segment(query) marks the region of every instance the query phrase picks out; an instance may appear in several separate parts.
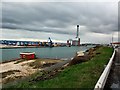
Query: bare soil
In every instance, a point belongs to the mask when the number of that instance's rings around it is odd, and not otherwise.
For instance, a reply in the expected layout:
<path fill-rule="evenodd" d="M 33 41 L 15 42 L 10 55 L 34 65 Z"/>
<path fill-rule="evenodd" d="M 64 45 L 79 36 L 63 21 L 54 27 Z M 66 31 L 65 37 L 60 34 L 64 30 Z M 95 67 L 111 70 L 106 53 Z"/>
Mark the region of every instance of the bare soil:
<path fill-rule="evenodd" d="M 1 85 L 2 83 L 4 84 L 8 83 L 12 81 L 14 81 L 23 77 L 26 77 L 31 75 L 40 70 L 42 70 L 42 68 L 48 67 L 55 64 L 55 63 L 63 61 L 61 60 L 57 60 L 43 59 L 28 60 L 25 60 L 21 59 L 23 60 L 8 62 L 0 64 L 0 70 L 1 68 L 0 73 L 2 76 L 2 78 L 0 80 Z"/>
<path fill-rule="evenodd" d="M 96 52 L 96 48 L 97 49 L 101 46 L 97 46 L 93 48 L 90 48 L 88 51 L 87 49 L 84 56 L 77 56 L 77 55 L 73 58 L 69 64 L 70 66 L 73 65 L 78 64 L 82 62 L 85 62 L 89 60 L 95 56 L 96 55 L 101 54 L 98 52 Z"/>

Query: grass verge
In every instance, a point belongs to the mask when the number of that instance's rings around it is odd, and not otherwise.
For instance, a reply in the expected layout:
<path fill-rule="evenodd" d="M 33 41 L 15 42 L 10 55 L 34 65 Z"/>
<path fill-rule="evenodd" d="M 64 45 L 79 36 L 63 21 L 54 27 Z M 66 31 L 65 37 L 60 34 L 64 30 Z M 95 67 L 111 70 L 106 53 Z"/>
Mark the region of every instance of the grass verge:
<path fill-rule="evenodd" d="M 12 88 L 88 88 L 93 89 L 102 72 L 104 68 L 104 65 L 107 64 L 113 52 L 113 49 L 108 47 L 101 47 L 99 48 L 94 52 L 99 53 L 101 54 L 96 54 L 95 57 L 94 57 L 90 60 L 89 61 L 78 64 L 71 66 L 70 66 L 65 69 L 60 73 L 59 72 L 58 76 L 52 79 L 43 81 L 38 81 L 34 83 L 30 82 L 23 82 L 14 86 L 9 87 Z"/>

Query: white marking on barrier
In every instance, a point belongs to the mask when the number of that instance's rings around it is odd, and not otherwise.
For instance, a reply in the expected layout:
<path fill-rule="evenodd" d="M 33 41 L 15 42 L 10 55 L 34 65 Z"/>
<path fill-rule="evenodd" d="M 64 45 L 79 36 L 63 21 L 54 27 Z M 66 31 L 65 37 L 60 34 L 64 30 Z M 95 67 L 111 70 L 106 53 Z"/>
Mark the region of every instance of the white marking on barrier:
<path fill-rule="evenodd" d="M 104 87 L 108 76 L 111 68 L 112 64 L 115 54 L 115 49 L 114 51 L 111 58 L 110 59 L 110 60 L 103 72 L 100 77 L 94 88 L 94 90 L 103 90 Z"/>

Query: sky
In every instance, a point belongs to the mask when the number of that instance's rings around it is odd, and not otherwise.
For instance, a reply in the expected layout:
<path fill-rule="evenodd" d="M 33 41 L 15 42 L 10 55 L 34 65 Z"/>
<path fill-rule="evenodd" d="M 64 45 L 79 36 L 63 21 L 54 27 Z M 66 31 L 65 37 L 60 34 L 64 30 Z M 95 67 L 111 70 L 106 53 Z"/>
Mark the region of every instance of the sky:
<path fill-rule="evenodd" d="M 6 2 L 2 2 L 2 8 L 0 5 L 0 7 L 2 11 L 2 22 L 0 23 L 2 32 L 1 39 L 12 40 L 24 40 L 43 41 L 47 41 L 49 36 L 55 42 L 65 42 L 69 39 L 71 39 L 75 40 L 77 28 L 77 25 L 80 25 L 79 36 L 81 40 L 81 43 L 110 43 L 112 39 L 112 35 L 114 41 L 118 41 L 118 2 L 90 2 L 71 2 L 56 2 L 52 0 L 54 2 L 42 2 L 44 1 L 38 2 L 39 1 L 34 2 L 30 0 L 25 2 L 18 2 L 12 1 L 14 2 L 9 2 L 6 0 Z"/>

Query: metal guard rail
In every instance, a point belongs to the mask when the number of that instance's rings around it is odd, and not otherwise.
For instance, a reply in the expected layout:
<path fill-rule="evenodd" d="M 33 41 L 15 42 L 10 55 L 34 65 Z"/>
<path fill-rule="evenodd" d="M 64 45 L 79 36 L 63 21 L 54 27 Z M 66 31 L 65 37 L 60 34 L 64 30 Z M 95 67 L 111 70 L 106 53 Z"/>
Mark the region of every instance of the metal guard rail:
<path fill-rule="evenodd" d="M 99 79 L 94 88 L 94 90 L 103 90 L 104 87 L 109 74 L 112 64 L 115 54 L 115 49 L 114 51 L 111 58 L 110 59 L 110 60 L 107 65 Z"/>

